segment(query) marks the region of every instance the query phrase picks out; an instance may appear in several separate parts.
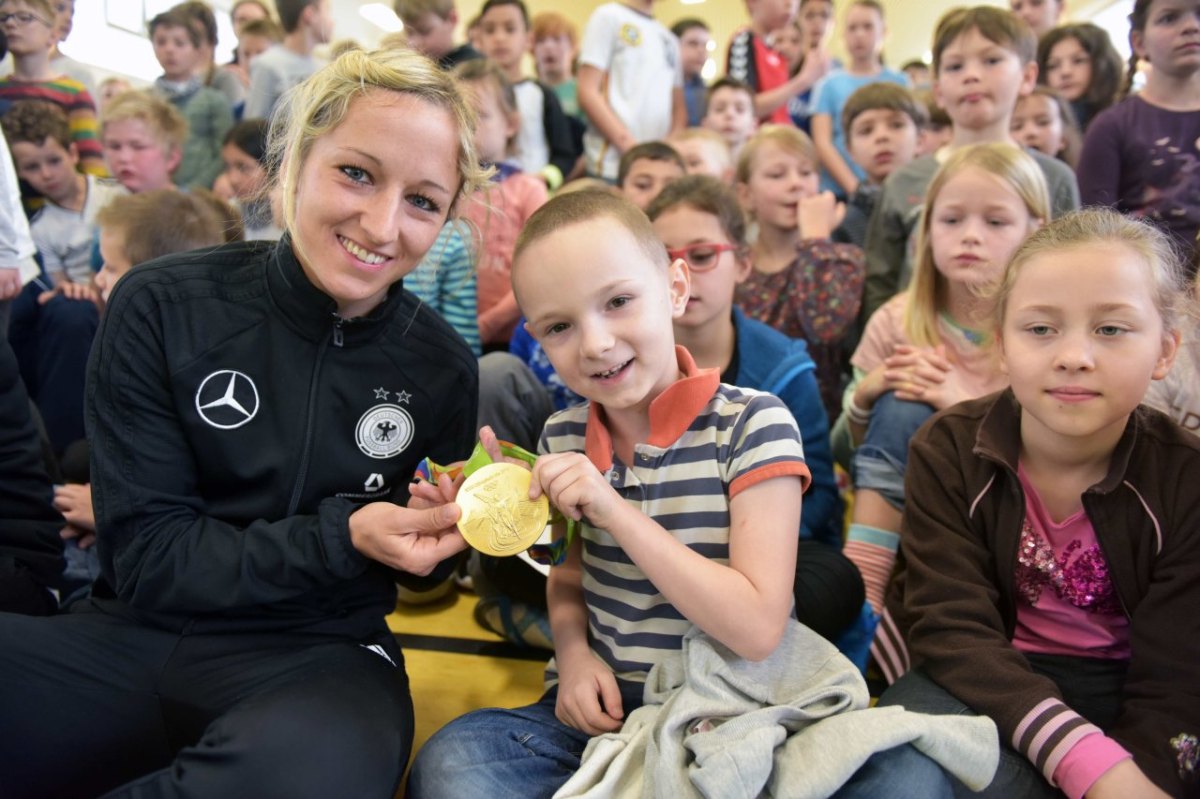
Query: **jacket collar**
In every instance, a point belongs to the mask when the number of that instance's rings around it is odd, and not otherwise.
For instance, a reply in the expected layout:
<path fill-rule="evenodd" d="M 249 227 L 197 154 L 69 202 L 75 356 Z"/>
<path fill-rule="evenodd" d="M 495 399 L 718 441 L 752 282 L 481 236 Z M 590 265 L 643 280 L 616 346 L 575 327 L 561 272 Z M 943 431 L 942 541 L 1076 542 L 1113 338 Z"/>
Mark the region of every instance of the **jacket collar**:
<path fill-rule="evenodd" d="M 340 328 L 342 346 L 355 346 L 373 340 L 385 329 L 403 298 L 402 282 L 398 280 L 389 289 L 383 302 L 364 317 L 345 319 L 338 315 L 336 301 L 312 284 L 294 253 L 290 234 L 285 234 L 267 256 L 267 287 L 273 303 L 281 312 L 285 323 L 301 336 L 316 341 L 331 335 Z"/>
<path fill-rule="evenodd" d="M 719 384 L 720 378 L 717 369 L 700 369 L 686 348 L 676 345 L 675 349 L 679 369 L 685 375 L 673 383 L 651 402 L 649 409 L 650 432 L 646 445 L 666 450 L 679 439 L 711 399 Z M 611 435 L 607 428 L 603 408 L 597 403 L 590 403 L 586 426 L 585 449 L 587 457 L 602 472 L 606 472 L 613 467 L 613 447 Z"/>
<path fill-rule="evenodd" d="M 1020 452 L 1020 430 L 1021 408 L 1010 387 L 997 394 L 985 412 L 977 432 L 973 451 L 976 455 L 993 460 L 1009 468 L 1015 476 L 1017 471 Z M 1134 410 L 1115 448 L 1105 477 L 1092 488 L 1101 493 L 1108 493 L 1120 486 L 1126 473 L 1136 442 L 1141 420 L 1140 410 Z"/>

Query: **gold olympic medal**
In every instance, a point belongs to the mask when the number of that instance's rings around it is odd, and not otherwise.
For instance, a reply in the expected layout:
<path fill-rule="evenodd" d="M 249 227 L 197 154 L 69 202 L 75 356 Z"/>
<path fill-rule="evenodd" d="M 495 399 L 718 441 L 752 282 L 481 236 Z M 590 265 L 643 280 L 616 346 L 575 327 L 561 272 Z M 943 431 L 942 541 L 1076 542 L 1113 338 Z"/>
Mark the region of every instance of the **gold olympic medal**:
<path fill-rule="evenodd" d="M 492 556 L 511 556 L 527 549 L 540 537 L 549 520 L 549 503 L 545 494 L 532 501 L 528 496 L 532 474 L 528 469 L 511 463 L 502 462 L 485 465 L 467 478 L 459 490 L 456 501 L 463 511 L 457 526 L 469 545 L 478 550 Z"/>

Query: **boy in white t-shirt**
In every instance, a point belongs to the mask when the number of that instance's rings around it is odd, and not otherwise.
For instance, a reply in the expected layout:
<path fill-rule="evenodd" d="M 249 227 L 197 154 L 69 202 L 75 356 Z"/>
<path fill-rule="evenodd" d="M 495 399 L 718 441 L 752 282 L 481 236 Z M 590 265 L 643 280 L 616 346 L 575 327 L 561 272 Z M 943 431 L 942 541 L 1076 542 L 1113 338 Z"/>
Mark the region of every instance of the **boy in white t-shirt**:
<path fill-rule="evenodd" d="M 524 0 L 485 0 L 479 15 L 479 47 L 484 56 L 494 62 L 502 69 L 513 88 L 521 118 L 516 143 L 515 160 L 523 172 L 541 177 L 551 191 L 556 190 L 573 171 L 581 153 L 571 126 L 553 89 L 524 75 L 523 67 L 524 58 L 532 49 L 532 38 L 529 16 Z"/>
<path fill-rule="evenodd" d="M 587 174 L 610 181 L 616 179 L 621 154 L 639 142 L 662 139 L 686 125 L 679 43 L 673 34 L 651 16 L 654 0 L 627 0 L 600 6 L 593 13 L 586 26 L 579 58 L 578 85 L 579 103 L 590 121 L 583 140 Z"/>

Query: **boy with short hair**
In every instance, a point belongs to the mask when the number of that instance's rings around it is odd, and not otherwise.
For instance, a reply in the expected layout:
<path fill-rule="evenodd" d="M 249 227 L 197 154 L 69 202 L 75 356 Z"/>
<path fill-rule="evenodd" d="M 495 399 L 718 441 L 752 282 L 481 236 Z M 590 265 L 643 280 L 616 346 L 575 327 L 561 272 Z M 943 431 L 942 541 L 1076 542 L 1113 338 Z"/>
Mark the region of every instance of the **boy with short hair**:
<path fill-rule="evenodd" d="M 684 634 L 693 623 L 746 658 L 765 659 L 779 643 L 789 615 L 801 495 L 809 477 L 794 419 L 777 397 L 721 385 L 716 370 L 699 370 L 685 349 L 675 346 L 672 323 L 687 307 L 689 281 L 683 261 L 670 262 L 648 219 L 627 201 L 602 192 L 586 191 L 557 196 L 534 215 L 521 233 L 514 260 L 513 284 L 531 333 L 540 341 L 560 377 L 591 403 L 554 414 L 543 431 L 530 494 L 545 494 L 567 517 L 580 520 L 579 538 L 569 545 L 565 564 L 551 569 L 547 592 L 556 656 L 546 668 L 548 695 L 537 705 L 517 711 L 479 711 L 458 720 L 434 736 L 414 760 L 408 794 L 415 797 L 486 795 L 485 785 L 525 785 L 528 795 L 549 795 L 567 781 L 589 736 L 615 730 L 641 701 L 646 674 L 656 662 L 678 652 Z M 490 735 L 493 715 L 523 727 L 554 727 L 545 749 L 563 749 L 559 768 L 516 769 L 512 756 L 529 762 L 522 735 Z M 462 747 L 495 747 L 493 756 L 461 759 Z"/>
<path fill-rule="evenodd" d="M 577 80 L 580 104 L 588 118 L 588 129 L 584 136 L 586 170 L 589 175 L 611 181 L 616 180 L 621 154 L 640 142 L 658 140 L 683 127 L 686 122 L 678 39 L 652 17 L 654 0 L 625 0 L 601 5 L 592 14 L 586 26 L 580 54 Z"/>
<path fill-rule="evenodd" d="M 499 66 L 512 86 L 516 96 L 521 119 L 516 141 L 515 160 L 524 173 L 541 177 L 552 191 L 562 184 L 566 176 L 571 174 L 581 153 L 576 144 L 572 129 L 554 91 L 539 82 L 525 77 L 522 68 L 523 57 L 531 48 L 531 38 L 527 8 L 522 0 L 486 0 L 480 11 L 480 44 L 484 56 Z"/>
<path fill-rule="evenodd" d="M 821 677 L 823 687 L 859 679 L 849 662 L 832 663 L 832 647 L 790 618 L 802 492 L 811 480 L 794 418 L 773 395 L 721 384 L 716 369 L 700 369 L 686 349 L 675 345 L 674 321 L 684 316 L 691 290 L 686 261 L 670 259 L 646 215 L 624 199 L 597 190 L 558 195 L 530 218 L 514 251 L 513 286 L 530 329 L 561 378 L 589 402 L 555 413 L 543 429 L 528 497 L 543 496 L 579 529 L 576 538 L 565 541 L 564 561 L 550 570 L 546 593 L 556 657 L 546 666 L 546 692 L 537 704 L 511 710 L 487 708 L 459 718 L 430 738 L 414 760 L 406 794 L 414 799 L 448 796 L 550 796 L 573 779 L 574 794 L 625 795 L 634 781 L 679 780 L 680 785 L 654 783 L 665 796 L 697 791 L 683 754 L 689 742 L 668 730 L 670 753 L 650 764 L 650 729 L 705 716 L 702 706 L 663 712 L 676 696 L 682 704 L 716 698 L 728 723 L 744 720 L 784 691 Z M 936 767 L 908 745 L 867 756 L 871 783 L 852 778 L 839 797 L 878 796 L 878 779 L 887 780 L 897 796 L 949 795 L 949 783 Z M 757 768 L 754 776 L 723 765 L 706 771 L 702 783 L 713 795 L 758 794 L 770 777 Z M 617 732 L 609 756 L 580 759 L 591 737 Z M 847 765 L 821 794 L 828 795 L 856 766 Z M 713 740 L 725 765 L 731 739 Z M 754 684 L 759 699 L 746 702 L 743 684 Z M 773 719 L 754 729 L 766 735 L 779 727 Z M 717 696 L 737 694 L 737 710 Z M 563 540 L 565 524 L 555 524 L 554 538 Z M 693 647 L 707 656 L 692 660 Z"/>
<path fill-rule="evenodd" d="M 481 57 L 480 53 L 469 43 L 454 45 L 454 35 L 459 19 L 454 0 L 395 0 L 394 11 L 401 20 L 411 48 L 438 62 L 441 67 L 448 70 L 464 61 Z M 473 30 L 478 30 L 477 17 L 473 21 Z"/>
<path fill-rule="evenodd" d="M 77 148 L 70 136 L 69 120 L 57 105 L 41 101 L 26 101 L 18 104 L 0 120 L 19 176 L 47 201 L 31 220 L 32 237 L 42 257 L 44 270 L 55 287 L 67 282 L 89 284 L 93 276 L 92 253 L 96 231 L 95 214 L 115 197 L 127 192 L 118 182 L 81 173 L 76 170 L 79 159 Z"/>
<path fill-rule="evenodd" d="M 687 174 L 699 174 L 708 175 L 728 184 L 733 180 L 734 161 L 728 143 L 719 133 L 705 128 L 689 127 L 672 135 L 667 141 L 679 154 L 684 163 Z"/>
<path fill-rule="evenodd" d="M 210 188 L 224 168 L 221 150 L 225 136 L 234 124 L 231 108 L 224 94 L 203 84 L 197 73 L 204 65 L 205 51 L 201 49 L 201 37 L 189 16 L 177 7 L 154 16 L 148 27 L 156 58 L 165 72 L 155 81 L 155 91 L 174 105 L 187 121 L 188 131 L 180 163 L 172 177 L 178 186 Z"/>
<path fill-rule="evenodd" d="M 664 186 L 686 174 L 686 168 L 678 152 L 661 140 L 638 144 L 626 152 L 620 160 L 617 181 L 617 187 L 626 198 L 639 208 L 644 210 Z"/>
<path fill-rule="evenodd" d="M 687 123 L 689 127 L 699 126 L 704 117 L 708 95 L 708 90 L 701 72 L 709 58 L 709 49 L 713 40 L 707 23 L 698 18 L 691 17 L 679 20 L 671 26 L 672 33 L 679 39 L 683 77 L 683 90 L 687 114 Z"/>
<path fill-rule="evenodd" d="M 918 59 L 913 59 L 904 63 L 901 67 L 900 71 L 904 73 L 908 79 L 910 85 L 914 90 L 928 88 L 930 84 L 930 73 L 929 66 L 925 61 Z"/>
<path fill-rule="evenodd" d="M 78 81 L 56 73 L 50 64 L 50 55 L 57 38 L 56 14 L 49 0 L 0 0 L 0 14 L 11 15 L 12 23 L 5 25 L 9 51 L 13 57 L 14 72 L 0 82 L 0 108 L 24 100 L 36 99 L 52 102 L 62 107 L 70 121 L 72 137 L 79 153 L 81 167 L 84 171 L 101 176 L 106 175 L 103 158 L 96 138 L 97 120 L 94 102 L 84 86 Z"/>
<path fill-rule="evenodd" d="M 914 232 L 926 189 L 939 167 L 939 156 L 950 150 L 981 142 L 1013 142 L 1009 126 L 1018 98 L 1033 90 L 1037 75 L 1036 40 L 1028 25 L 1009 11 L 988 5 L 950 10 L 941 19 L 935 29 L 932 64 L 935 96 L 954 124 L 952 138 L 943 151 L 918 158 L 888 178 L 869 223 L 865 248 L 867 267 L 862 314 L 864 322 L 881 305 L 908 285 L 911 274 L 909 239 Z M 1050 193 L 1054 218 L 1080 207 L 1080 196 L 1074 173 L 1064 162 L 1031 149 L 1025 149 L 1043 171 Z"/>
<path fill-rule="evenodd" d="M 244 118 L 270 118 L 276 103 L 283 94 L 306 79 L 319 68 L 320 62 L 312 55 L 317 44 L 327 44 L 332 40 L 334 25 L 331 4 L 333 0 L 274 0 L 284 36 L 283 42 L 268 49 L 250 67 L 250 80 L 244 108 Z"/>
<path fill-rule="evenodd" d="M 214 247 L 227 243 L 226 228 L 228 217 L 237 213 L 208 192 L 188 193 L 160 189 L 139 194 L 120 197 L 112 201 L 97 214 L 96 221 L 100 228 L 99 245 L 104 264 L 96 276 L 95 284 L 106 303 L 116 283 L 133 267 L 166 255 L 207 247 Z"/>
<path fill-rule="evenodd" d="M 100 136 L 105 157 L 114 177 L 132 193 L 173 187 L 171 176 L 180 163 L 184 144 L 187 138 L 187 122 L 173 105 L 149 91 L 128 91 L 112 99 L 101 125 Z"/>
<path fill-rule="evenodd" d="M 712 84 L 708 91 L 707 104 L 702 126 L 720 134 L 728 144 L 734 162 L 743 145 L 752 137 L 758 126 L 758 121 L 754 111 L 754 93 L 748 84 L 734 78 L 724 77 Z"/>
<path fill-rule="evenodd" d="M 582 121 L 582 113 L 578 102 L 577 85 L 573 70 L 578 47 L 578 34 L 575 25 L 566 17 L 558 12 L 547 11 L 535 14 L 531 21 L 532 49 L 538 80 L 553 89 L 565 114 L 570 118 Z"/>
<path fill-rule="evenodd" d="M 116 283 L 135 266 L 167 255 L 205 247 L 216 247 L 230 239 L 225 234 L 225 217 L 237 212 L 207 191 L 182 192 L 171 189 L 159 189 L 117 197 L 97 213 L 96 221 L 99 227 L 99 248 L 103 264 L 93 283 L 102 303 L 106 304 Z M 95 518 L 90 483 L 69 483 L 54 488 L 54 505 L 69 522 L 62 536 L 68 540 L 68 580 L 80 579 L 89 568 L 99 568 L 97 564 L 89 565 L 88 561 L 96 558 L 95 542 Z"/>
<path fill-rule="evenodd" d="M 907 78 L 901 73 L 886 67 L 882 62 L 882 49 L 886 31 L 883 6 L 876 0 L 853 0 L 845 14 L 845 45 L 851 60 L 844 68 L 835 70 L 820 82 L 814 91 L 811 136 L 822 167 L 821 189 L 832 191 L 840 197 L 849 197 L 865 176 L 848 153 L 846 132 L 842 123 L 842 111 L 848 97 L 860 87 L 883 80 L 907 86 Z"/>
<path fill-rule="evenodd" d="M 908 164 L 916 157 L 920 134 L 927 122 L 925 108 L 910 90 L 897 84 L 880 82 L 857 89 L 847 100 L 843 108 L 842 125 L 846 133 L 850 156 L 865 174 L 865 178 L 847 201 L 845 217 L 833 236 L 834 240 L 864 246 L 867 224 L 884 182 L 892 173 Z"/>

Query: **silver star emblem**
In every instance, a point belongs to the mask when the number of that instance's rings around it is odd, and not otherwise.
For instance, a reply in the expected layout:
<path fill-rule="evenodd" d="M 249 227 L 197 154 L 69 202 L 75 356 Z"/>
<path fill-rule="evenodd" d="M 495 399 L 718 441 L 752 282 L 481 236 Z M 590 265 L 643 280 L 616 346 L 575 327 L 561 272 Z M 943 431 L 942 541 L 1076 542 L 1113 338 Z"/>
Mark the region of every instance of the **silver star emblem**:
<path fill-rule="evenodd" d="M 406 391 L 397 391 L 397 403 L 407 404 L 411 401 L 411 394 Z"/>
<path fill-rule="evenodd" d="M 381 387 L 374 390 L 375 395 L 375 399 L 387 400 L 390 392 Z"/>

